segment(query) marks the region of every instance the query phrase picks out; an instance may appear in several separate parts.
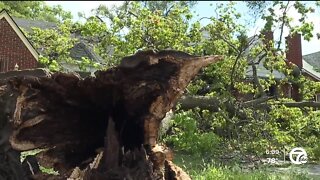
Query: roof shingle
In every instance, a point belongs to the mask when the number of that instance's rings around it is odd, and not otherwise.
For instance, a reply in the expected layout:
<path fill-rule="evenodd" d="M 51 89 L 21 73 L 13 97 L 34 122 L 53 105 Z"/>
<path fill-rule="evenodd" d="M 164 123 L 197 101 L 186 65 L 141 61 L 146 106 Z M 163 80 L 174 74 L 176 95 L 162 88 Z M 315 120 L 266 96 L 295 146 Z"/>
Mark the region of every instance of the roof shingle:
<path fill-rule="evenodd" d="M 87 58 L 94 62 L 98 63 L 102 63 L 104 61 L 103 60 L 99 55 L 94 52 L 92 48 L 89 47 L 89 45 L 82 41 L 78 43 L 70 50 L 70 56 L 74 59 L 79 60 L 83 57 Z M 55 23 L 43 21 L 35 20 L 30 20 L 21 18 L 13 17 L 13 19 L 20 28 L 22 28 L 28 32 L 32 32 L 32 27 L 36 27 L 42 29 L 54 29 L 58 27 L 59 26 Z"/>
<path fill-rule="evenodd" d="M 14 17 L 12 17 L 13 19 L 20 28 L 22 28 L 28 32 L 32 32 L 32 27 L 36 27 L 42 29 L 51 29 L 59 27 L 57 25 L 57 24 L 50 22 L 43 21 L 31 20 L 25 19 Z"/>
<path fill-rule="evenodd" d="M 303 56 L 303 60 L 304 60 L 308 63 L 315 68 L 320 68 L 320 51 L 318 52 L 317 52 L 306 55 Z"/>

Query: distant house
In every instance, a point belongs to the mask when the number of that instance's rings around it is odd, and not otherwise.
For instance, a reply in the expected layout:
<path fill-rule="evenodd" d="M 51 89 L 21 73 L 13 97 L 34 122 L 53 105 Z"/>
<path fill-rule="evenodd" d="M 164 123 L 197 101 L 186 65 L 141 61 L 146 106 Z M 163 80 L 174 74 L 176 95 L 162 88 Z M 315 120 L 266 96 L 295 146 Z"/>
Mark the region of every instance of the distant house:
<path fill-rule="evenodd" d="M 37 27 L 43 29 L 53 29 L 58 27 L 55 23 L 40 21 L 30 20 L 19 18 L 11 17 L 5 9 L 0 12 L 0 72 L 6 72 L 11 71 L 15 69 L 23 70 L 24 69 L 31 69 L 39 67 L 38 58 L 41 53 L 41 49 L 35 49 L 31 42 L 29 41 L 20 28 L 21 28 L 28 32 L 32 31 L 31 27 Z M 82 57 L 85 57 L 96 63 L 102 63 L 103 59 L 93 51 L 93 50 L 89 45 L 84 42 L 80 40 L 70 51 L 70 57 L 78 61 L 82 61 Z M 66 63 L 63 63 L 62 66 L 68 71 L 79 71 L 78 66 Z M 92 67 L 87 69 L 87 70 L 93 73 L 96 69 Z"/>
<path fill-rule="evenodd" d="M 291 37 L 287 37 L 286 39 L 288 43 L 288 50 L 286 53 L 286 61 L 288 65 L 292 64 L 296 65 L 297 69 L 296 70 L 303 75 L 308 78 L 315 81 L 320 81 L 320 73 L 315 70 L 320 68 L 320 51 L 310 54 L 302 56 L 301 34 L 298 34 Z M 297 101 L 303 100 L 302 99 L 299 93 L 299 89 L 297 85 L 293 83 L 289 83 L 282 86 L 281 89 L 276 89 L 276 86 L 271 86 L 267 93 L 270 95 L 274 95 L 279 92 L 282 91 L 285 97 L 293 98 Z M 257 75 L 259 78 L 266 79 L 272 74 L 277 82 L 285 78 L 285 74 L 276 70 L 270 71 L 264 66 L 264 62 L 265 58 L 263 58 L 260 63 L 256 63 Z M 246 71 L 246 81 L 250 82 L 253 77 L 253 70 L 251 66 L 253 62 L 257 62 L 258 57 L 249 57 L 248 61 L 249 65 Z M 245 53 L 248 55 L 249 50 L 254 47 L 264 42 L 258 37 L 252 37 L 248 39 L 253 41 L 253 42 Z M 236 91 L 235 94 L 239 99 L 247 100 L 253 98 L 252 94 L 239 94 Z M 274 40 L 273 32 L 267 32 L 264 34 L 266 41 Z M 210 37 L 208 32 L 203 31 L 203 37 L 208 38 Z M 320 94 L 317 94 L 313 100 L 320 101 Z"/>
<path fill-rule="evenodd" d="M 294 34 L 296 35 L 286 37 L 287 45 L 288 45 L 286 55 L 286 61 L 288 65 L 292 64 L 296 65 L 296 70 L 304 76 L 309 79 L 315 81 L 320 81 L 320 73 L 315 70 L 320 67 L 320 52 L 316 52 L 311 54 L 309 54 L 302 56 L 302 51 L 301 34 Z M 291 97 L 295 100 L 297 101 L 301 101 L 302 99 L 297 85 L 293 83 L 291 85 L 291 83 L 286 85 L 281 89 L 286 92 L 285 93 L 287 97 Z M 275 71 L 276 75 L 276 78 L 282 79 L 285 77 L 282 73 Z M 269 35 L 266 36 L 268 40 L 273 40 L 273 33 L 269 31 Z M 314 99 L 316 101 L 320 101 L 320 94 L 317 94 Z M 258 67 L 264 68 L 263 65 L 259 65 Z"/>
<path fill-rule="evenodd" d="M 21 69 L 25 69 L 36 68 L 38 65 L 38 59 L 39 55 L 38 53 L 14 21 L 6 11 L 2 10 L 0 13 L 0 72 L 4 72 L 14 70 L 16 65 Z"/>

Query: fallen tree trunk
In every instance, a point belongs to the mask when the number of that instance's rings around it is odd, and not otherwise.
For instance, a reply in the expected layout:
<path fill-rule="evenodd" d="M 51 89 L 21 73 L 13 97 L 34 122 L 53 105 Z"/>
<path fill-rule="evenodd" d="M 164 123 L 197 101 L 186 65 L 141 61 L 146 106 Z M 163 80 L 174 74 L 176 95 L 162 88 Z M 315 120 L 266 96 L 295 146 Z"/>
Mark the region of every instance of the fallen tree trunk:
<path fill-rule="evenodd" d="M 183 96 L 177 101 L 181 104 L 181 109 L 187 110 L 195 108 L 197 108 L 209 110 L 212 112 L 218 112 L 220 107 L 224 102 L 221 102 L 218 98 L 214 97 L 198 96 Z M 320 102 L 307 101 L 297 102 L 278 102 L 266 103 L 270 100 L 275 98 L 272 96 L 269 97 L 263 97 L 256 99 L 244 102 L 237 102 L 237 106 L 244 108 L 270 108 L 272 104 L 273 105 L 283 105 L 287 107 L 295 107 L 299 108 L 308 107 L 320 108 Z"/>
<path fill-rule="evenodd" d="M 4 134 L 0 140 L 0 149 L 6 157 L 10 151 L 17 152 L 39 148 L 43 148 L 47 150 L 38 154 L 37 158 L 41 165 L 59 170 L 60 175 L 56 176 L 40 174 L 32 174 L 35 179 L 64 179 L 68 178 L 95 179 L 188 179 L 188 176 L 170 162 L 171 152 L 163 147 L 157 145 L 160 122 L 181 96 L 187 85 L 202 67 L 220 60 L 222 56 L 194 57 L 182 52 L 174 51 L 161 51 L 157 53 L 146 51 L 123 59 L 119 67 L 103 71 L 96 72 L 96 77 L 81 78 L 75 74 L 56 73 L 47 77 L 16 77 L 0 83 L 0 134 Z M 0 167 L 1 172 L 13 173 L 12 166 Z M 15 175 L 22 179 L 25 174 L 17 171 Z M 11 163 L 17 165 L 16 161 L 10 161 Z M 9 123 L 8 129 L 3 128 Z M 18 159 L 16 154 L 13 159 Z"/>

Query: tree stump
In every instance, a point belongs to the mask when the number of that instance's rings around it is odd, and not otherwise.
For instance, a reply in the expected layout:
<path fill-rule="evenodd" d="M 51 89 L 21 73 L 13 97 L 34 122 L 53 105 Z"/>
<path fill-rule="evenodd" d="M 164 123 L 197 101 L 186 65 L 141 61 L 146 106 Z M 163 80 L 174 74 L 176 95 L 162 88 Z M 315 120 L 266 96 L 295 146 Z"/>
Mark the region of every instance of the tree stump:
<path fill-rule="evenodd" d="M 143 51 L 131 56 L 123 58 L 120 66 L 103 71 L 97 71 L 94 77 L 81 78 L 76 74 L 55 73 L 46 77 L 13 77 L 0 83 L 0 153 L 4 154 L 6 158 L 0 161 L 0 178 L 12 175 L 12 179 L 21 179 L 26 176 L 17 160 L 19 152 L 43 147 L 47 150 L 36 155 L 40 164 L 47 167 L 52 167 L 60 172 L 58 176 L 42 174 L 34 174 L 30 176 L 34 179 L 130 179 L 189 179 L 188 175 L 172 163 L 172 153 L 163 146 L 157 145 L 160 122 L 168 111 L 174 106 L 188 84 L 201 68 L 222 59 L 222 56 L 212 56 L 198 57 L 177 51 Z M 6 162 L 13 165 L 4 167 Z M 10 160 L 9 156 L 15 153 Z"/>

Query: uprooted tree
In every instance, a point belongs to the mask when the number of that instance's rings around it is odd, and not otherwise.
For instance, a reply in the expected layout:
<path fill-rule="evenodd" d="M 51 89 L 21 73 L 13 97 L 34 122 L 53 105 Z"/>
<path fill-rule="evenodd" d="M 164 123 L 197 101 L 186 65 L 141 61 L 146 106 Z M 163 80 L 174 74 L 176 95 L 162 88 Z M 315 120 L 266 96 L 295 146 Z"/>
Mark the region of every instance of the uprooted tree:
<path fill-rule="evenodd" d="M 176 110 L 175 115 L 185 117 L 185 121 L 176 122 L 174 129 L 181 130 L 168 135 L 176 150 L 187 149 L 174 141 L 176 139 L 191 149 L 188 153 L 200 150 L 205 153 L 207 159 L 208 150 L 215 149 L 210 145 L 218 144 L 224 155 L 226 150 L 235 151 L 241 150 L 241 154 L 252 153 L 262 155 L 267 147 L 280 149 L 297 146 L 308 147 L 308 157 L 320 157 L 313 152 L 320 152 L 319 135 L 320 126 L 319 122 L 320 111 L 315 111 L 314 107 L 319 107 L 319 103 L 309 102 L 296 102 L 292 99 L 279 96 L 266 96 L 270 86 L 280 87 L 282 83 L 291 82 L 298 84 L 304 100 L 312 99 L 314 94 L 320 91 L 320 83 L 309 80 L 303 76 L 293 77 L 290 69 L 286 66 L 284 52 L 280 45 L 285 34 L 285 28 L 289 28 L 290 33 L 301 33 L 306 40 L 312 38 L 313 24 L 308 21 L 307 15 L 317 12 L 314 5 L 305 5 L 301 2 L 290 2 L 274 1 L 264 8 L 264 2 L 256 2 L 263 12 L 259 15 L 266 23 L 263 30 L 268 31 L 280 30 L 279 41 L 272 41 L 271 49 L 269 50 L 262 45 L 256 45 L 250 48 L 251 40 L 247 37 L 251 26 L 240 24 L 242 16 L 235 8 L 234 3 L 226 4 L 212 7 L 217 14 L 210 17 L 202 17 L 192 23 L 190 19 L 195 18 L 188 7 L 181 8 L 179 4 L 165 7 L 164 11 L 151 11 L 142 4 L 133 1 L 125 3 L 122 7 L 111 9 L 105 9 L 101 7 L 95 11 L 97 15 L 86 19 L 85 24 L 75 24 L 65 21 L 56 32 L 36 30 L 28 36 L 36 48 L 46 44 L 44 57 L 39 58 L 39 62 L 54 70 L 60 70 L 60 63 L 67 60 L 68 51 L 74 41 L 70 37 L 70 33 L 80 33 L 82 38 L 90 43 L 105 60 L 104 68 L 117 65 L 120 58 L 133 53 L 140 49 L 160 49 L 170 48 L 198 55 L 224 54 L 225 58 L 221 64 L 210 66 L 202 71 L 195 81 L 188 86 L 186 96 L 180 99 L 181 109 L 200 107 L 201 111 L 194 109 L 185 113 Z M 266 59 L 265 68 L 271 71 L 276 70 L 284 73 L 287 78 L 277 83 L 271 73 L 268 79 L 263 79 L 257 75 L 258 69 L 257 64 Z M 245 83 L 247 69 L 250 57 L 254 57 L 256 63 L 251 63 L 253 81 Z M 300 26 L 293 25 L 291 21 L 299 19 L 290 17 L 289 10 L 294 8 L 301 15 Z M 234 91 L 253 95 L 253 99 L 247 102 L 238 99 L 233 93 Z M 186 120 L 195 124 L 193 131 L 184 127 Z M 212 140 L 218 136 L 224 138 L 225 142 L 221 145 Z M 189 134 L 193 141 L 188 138 L 183 142 L 180 138 Z M 201 26 L 200 21 L 209 20 L 207 26 Z M 83 67 L 87 66 L 85 61 L 82 62 Z M 105 22 L 112 22 L 108 27 Z M 206 148 L 200 149 L 199 144 Z M 211 153 L 218 156 L 215 151 Z M 108 46 L 112 44 L 112 49 Z"/>
<path fill-rule="evenodd" d="M 219 56 L 196 57 L 179 51 L 161 51 L 157 53 L 153 51 L 144 51 L 122 59 L 120 66 L 104 71 L 95 72 L 96 77 L 89 77 L 82 79 L 75 74 L 56 73 L 46 77 L 14 77 L 1 82 L 0 91 L 1 153 L 0 174 L 0 178 L 23 179 L 25 171 L 20 164 L 19 152 L 39 148 L 46 148 L 46 151 L 37 154 L 37 158 L 40 164 L 49 167 L 54 167 L 61 174 L 50 178 L 59 179 L 74 178 L 99 179 L 189 179 L 188 175 L 170 161 L 172 157 L 170 151 L 163 146 L 157 144 L 159 125 L 165 115 L 175 104 L 188 84 L 201 68 L 223 58 Z M 34 179 L 49 179 L 50 175 L 32 172 Z"/>

